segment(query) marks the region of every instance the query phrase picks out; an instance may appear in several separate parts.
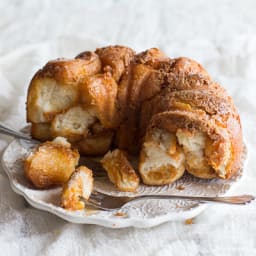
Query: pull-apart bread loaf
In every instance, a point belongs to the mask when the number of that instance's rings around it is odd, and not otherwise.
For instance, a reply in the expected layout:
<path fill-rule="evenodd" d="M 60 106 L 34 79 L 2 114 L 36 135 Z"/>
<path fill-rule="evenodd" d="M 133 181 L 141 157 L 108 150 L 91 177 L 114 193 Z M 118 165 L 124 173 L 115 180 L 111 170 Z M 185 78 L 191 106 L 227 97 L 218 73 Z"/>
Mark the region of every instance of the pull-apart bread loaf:
<path fill-rule="evenodd" d="M 44 141 L 59 136 L 63 136 L 84 155 L 103 155 L 109 150 L 117 148 L 139 157 L 138 171 L 144 184 L 157 185 L 168 184 L 180 178 L 186 169 L 192 175 L 202 178 L 217 178 L 228 179 L 239 170 L 243 145 L 240 119 L 232 100 L 221 86 L 213 81 L 205 69 L 195 61 L 185 57 L 173 59 L 169 58 L 158 49 L 153 48 L 141 53 L 137 54 L 131 49 L 123 46 L 112 46 L 98 49 L 94 52 L 83 52 L 73 59 L 59 59 L 49 62 L 34 75 L 29 87 L 27 101 L 27 121 L 32 124 L 32 137 Z"/>

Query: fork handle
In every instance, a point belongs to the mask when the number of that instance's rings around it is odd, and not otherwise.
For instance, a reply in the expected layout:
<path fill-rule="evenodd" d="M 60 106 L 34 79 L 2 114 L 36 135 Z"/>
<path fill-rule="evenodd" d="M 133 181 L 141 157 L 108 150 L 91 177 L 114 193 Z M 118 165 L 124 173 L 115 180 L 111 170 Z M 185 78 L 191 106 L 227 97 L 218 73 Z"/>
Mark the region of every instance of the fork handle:
<path fill-rule="evenodd" d="M 228 196 L 222 197 L 214 197 L 194 196 L 188 196 L 170 195 L 144 195 L 135 198 L 131 200 L 133 201 L 136 200 L 149 198 L 152 199 L 181 199 L 197 201 L 202 202 L 214 202 L 232 204 L 245 204 L 255 199 L 255 197 L 251 195 Z"/>
<path fill-rule="evenodd" d="M 33 140 L 30 137 L 22 133 L 9 128 L 9 127 L 6 126 L 1 123 L 0 124 L 0 133 L 7 135 L 9 135 L 13 137 L 22 139 L 26 140 L 30 140 L 28 141 Z"/>

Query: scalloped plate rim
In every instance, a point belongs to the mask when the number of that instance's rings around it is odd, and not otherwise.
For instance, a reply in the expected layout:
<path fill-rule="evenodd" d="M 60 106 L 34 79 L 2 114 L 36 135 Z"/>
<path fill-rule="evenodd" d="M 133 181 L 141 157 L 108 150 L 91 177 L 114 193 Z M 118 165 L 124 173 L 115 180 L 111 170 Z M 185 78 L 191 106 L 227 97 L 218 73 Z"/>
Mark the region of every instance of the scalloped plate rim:
<path fill-rule="evenodd" d="M 24 197 L 27 202 L 33 207 L 37 209 L 45 211 L 53 214 L 67 221 L 72 223 L 85 224 L 93 224 L 111 228 L 124 228 L 128 227 L 147 228 L 159 225 L 166 222 L 171 221 L 177 221 L 195 217 L 196 216 L 206 209 L 207 205 L 206 203 L 202 204 L 201 203 L 197 206 L 186 211 L 180 212 L 174 212 L 167 214 L 150 218 L 144 219 L 136 218 L 132 217 L 128 218 L 122 218 L 118 217 L 114 218 L 103 218 L 96 215 L 92 215 L 84 217 L 75 215 L 72 215 L 72 213 L 65 210 L 60 207 L 52 206 L 48 203 L 38 200 L 33 199 L 26 191 L 27 190 L 24 186 L 12 179 L 11 173 L 9 169 L 4 160 L 5 155 L 11 144 L 17 141 L 17 139 L 15 139 L 9 143 L 4 150 L 1 157 L 1 163 L 6 174 L 7 174 L 12 190 L 16 193 Z M 233 184 L 230 188 L 225 194 L 230 193 L 237 185 L 241 183 L 245 175 L 246 165 L 247 165 L 248 153 L 246 151 L 246 155 L 243 166 L 243 173 L 240 179 Z M 247 151 L 246 142 L 244 143 L 246 150 Z"/>

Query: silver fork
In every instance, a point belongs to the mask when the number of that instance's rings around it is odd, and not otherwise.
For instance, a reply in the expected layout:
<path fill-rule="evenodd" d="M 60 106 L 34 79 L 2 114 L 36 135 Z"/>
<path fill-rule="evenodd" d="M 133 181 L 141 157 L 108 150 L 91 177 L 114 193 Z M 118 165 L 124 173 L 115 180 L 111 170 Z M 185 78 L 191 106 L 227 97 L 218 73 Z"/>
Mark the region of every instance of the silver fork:
<path fill-rule="evenodd" d="M 32 150 L 36 145 L 40 143 L 38 140 L 33 139 L 28 135 L 22 132 L 16 131 L 12 129 L 1 123 L 0 124 L 0 134 L 3 134 L 8 135 L 13 137 L 18 138 L 20 143 L 24 148 Z"/>
<path fill-rule="evenodd" d="M 2 123 L 0 123 L 0 133 L 7 135 L 9 135 L 13 137 L 18 138 L 29 141 L 33 140 L 32 139 L 31 137 L 21 132 L 16 131 L 6 126 Z"/>
<path fill-rule="evenodd" d="M 128 203 L 134 201 L 145 199 L 177 199 L 197 201 L 201 203 L 210 202 L 222 203 L 242 205 L 250 202 L 256 198 L 251 195 L 226 196 L 222 197 L 213 197 L 195 196 L 191 196 L 169 195 L 145 195 L 134 197 L 117 197 L 108 195 L 95 191 L 93 191 L 88 201 L 81 197 L 80 199 L 84 201 L 91 206 L 99 209 L 106 210 L 115 210 L 119 209 Z"/>

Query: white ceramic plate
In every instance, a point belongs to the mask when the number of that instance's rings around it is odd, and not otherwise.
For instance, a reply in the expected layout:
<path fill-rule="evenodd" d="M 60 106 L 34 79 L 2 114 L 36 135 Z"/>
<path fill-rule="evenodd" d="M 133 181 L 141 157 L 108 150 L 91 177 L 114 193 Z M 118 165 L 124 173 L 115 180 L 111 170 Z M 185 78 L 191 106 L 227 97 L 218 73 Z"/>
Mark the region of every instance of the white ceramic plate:
<path fill-rule="evenodd" d="M 110 212 L 87 209 L 79 211 L 69 211 L 65 210 L 59 206 L 61 190 L 61 187 L 45 190 L 35 189 L 25 178 L 23 172 L 23 158 L 32 150 L 27 144 L 17 139 L 11 142 L 5 150 L 2 156 L 2 164 L 9 178 L 12 189 L 17 193 L 23 196 L 33 207 L 50 212 L 70 222 L 86 224 L 94 224 L 114 228 L 122 228 L 132 226 L 142 228 L 155 226 L 168 221 L 183 220 L 194 217 L 205 209 L 206 205 L 187 200 L 143 200 L 128 204 L 119 211 L 110 211 Z M 173 184 L 162 186 L 150 186 L 140 185 L 136 195 L 149 194 L 151 193 L 162 194 L 191 195 L 217 196 L 226 194 L 240 181 L 244 173 L 246 156 L 247 152 L 246 147 L 244 147 L 243 160 L 243 168 L 231 179 L 227 181 L 214 179 L 212 180 L 205 180 L 199 179 L 187 174 Z M 118 192 L 105 176 L 97 177 L 102 173 L 97 163 L 84 158 L 80 161 L 88 163 L 95 172 L 95 190 L 107 193 L 113 195 L 135 195 L 130 193 Z"/>

